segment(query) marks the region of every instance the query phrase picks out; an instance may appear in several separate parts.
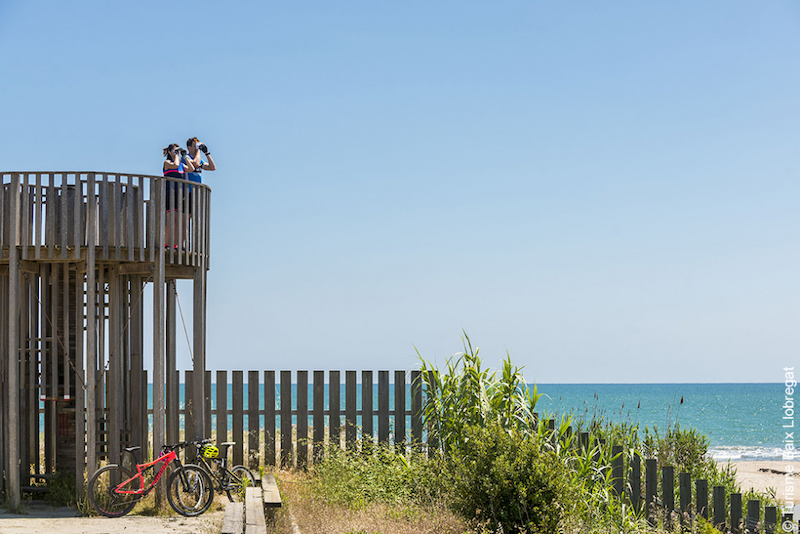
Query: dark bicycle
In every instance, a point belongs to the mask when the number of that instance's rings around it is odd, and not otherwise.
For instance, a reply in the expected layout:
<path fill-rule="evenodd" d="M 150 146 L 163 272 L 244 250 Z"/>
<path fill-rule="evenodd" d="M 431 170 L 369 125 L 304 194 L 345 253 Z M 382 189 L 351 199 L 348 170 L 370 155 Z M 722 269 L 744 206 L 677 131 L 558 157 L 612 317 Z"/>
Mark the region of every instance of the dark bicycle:
<path fill-rule="evenodd" d="M 91 505 L 101 514 L 110 517 L 120 517 L 130 512 L 137 502 L 149 494 L 159 481 L 170 465 L 174 465 L 174 469 L 167 479 L 167 499 L 174 510 L 183 516 L 196 516 L 206 511 L 213 501 L 214 495 L 213 483 L 206 470 L 196 465 L 183 464 L 175 451 L 190 445 L 186 441 L 173 445 L 164 445 L 158 458 L 151 462 L 143 464 L 136 463 L 135 451 L 141 447 L 133 447 L 122 449 L 132 456 L 137 471 L 136 475 L 123 466 L 114 464 L 107 465 L 95 472 L 88 484 L 88 495 Z M 156 471 L 156 466 L 160 467 L 147 485 L 144 476 Z"/>
<path fill-rule="evenodd" d="M 204 468 L 216 484 L 217 491 L 226 493 L 230 502 L 244 500 L 244 486 L 254 486 L 256 479 L 252 472 L 246 467 L 242 465 L 236 465 L 229 469 L 227 459 L 229 446 L 235 445 L 235 442 L 228 442 L 220 443 L 221 452 L 211 439 L 204 439 L 193 443 L 199 448 L 196 464 Z"/>

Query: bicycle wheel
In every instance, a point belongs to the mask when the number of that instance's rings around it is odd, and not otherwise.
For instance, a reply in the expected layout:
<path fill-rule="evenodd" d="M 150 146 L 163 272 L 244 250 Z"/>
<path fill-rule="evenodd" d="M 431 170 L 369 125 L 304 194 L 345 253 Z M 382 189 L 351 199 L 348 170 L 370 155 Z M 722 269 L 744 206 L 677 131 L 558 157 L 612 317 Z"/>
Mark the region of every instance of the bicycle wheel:
<path fill-rule="evenodd" d="M 240 465 L 232 467 L 231 471 L 226 489 L 230 492 L 230 496 L 237 501 L 244 501 L 245 488 L 255 486 L 256 479 L 251 471 L 247 467 Z"/>
<path fill-rule="evenodd" d="M 110 517 L 119 517 L 128 513 L 134 508 L 136 501 L 140 498 L 140 494 L 120 493 L 120 491 L 129 492 L 140 490 L 138 480 L 125 483 L 134 476 L 130 471 L 117 465 L 108 465 L 95 472 L 88 484 L 88 495 L 91 505 L 101 514 Z"/>
<path fill-rule="evenodd" d="M 169 477 L 167 485 L 168 489 L 167 496 L 170 504 L 177 513 L 186 516 L 196 516 L 205 512 L 210 506 L 213 501 L 214 495 L 213 484 L 207 472 L 199 466 L 188 464 L 176 469 Z"/>

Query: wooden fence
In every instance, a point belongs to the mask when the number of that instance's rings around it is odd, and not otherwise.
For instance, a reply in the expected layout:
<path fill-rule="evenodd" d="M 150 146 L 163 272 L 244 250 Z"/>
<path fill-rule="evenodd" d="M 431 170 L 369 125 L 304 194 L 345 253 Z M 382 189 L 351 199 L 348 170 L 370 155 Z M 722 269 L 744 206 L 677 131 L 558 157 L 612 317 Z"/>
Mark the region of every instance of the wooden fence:
<path fill-rule="evenodd" d="M 357 371 L 344 371 L 344 384 L 340 371 L 324 371 L 297 371 L 294 381 L 291 371 L 216 371 L 216 392 L 212 400 L 212 371 L 206 371 L 205 380 L 206 399 L 205 426 L 217 442 L 236 441 L 232 454 L 235 464 L 246 464 L 255 469 L 261 466 L 304 467 L 313 462 L 324 446 L 335 446 L 354 449 L 361 440 L 400 444 L 419 444 L 425 450 L 427 435 L 423 428 L 423 389 L 420 371 L 394 371 L 393 394 L 390 379 L 392 371 L 377 371 L 377 398 L 373 371 L 360 371 L 360 383 Z M 753 500 L 743 503 L 741 493 L 726 494 L 724 486 L 709 487 L 707 480 L 692 480 L 689 473 L 679 473 L 676 485 L 674 466 L 664 466 L 659 470 L 655 459 L 645 459 L 642 474 L 642 460 L 638 454 L 627 455 L 622 446 L 610 446 L 610 455 L 599 451 L 606 449 L 605 443 L 584 432 L 574 435 L 573 446 L 580 450 L 598 446 L 594 459 L 603 469 L 610 469 L 615 495 L 646 516 L 653 526 L 660 518 L 668 524 L 685 522 L 689 517 L 701 517 L 736 534 L 751 532 L 777 533 L 793 520 L 791 514 L 783 514 L 778 524 L 778 509 Z M 167 442 L 175 442 L 194 433 L 191 405 L 181 408 L 177 385 L 180 377 L 177 371 L 171 379 L 167 403 Z M 191 399 L 192 371 L 185 371 L 185 399 Z M 542 421 L 556 438 L 556 420 Z M 570 427 L 565 435 L 574 434 Z M 360 388 L 361 402 L 357 402 Z"/>

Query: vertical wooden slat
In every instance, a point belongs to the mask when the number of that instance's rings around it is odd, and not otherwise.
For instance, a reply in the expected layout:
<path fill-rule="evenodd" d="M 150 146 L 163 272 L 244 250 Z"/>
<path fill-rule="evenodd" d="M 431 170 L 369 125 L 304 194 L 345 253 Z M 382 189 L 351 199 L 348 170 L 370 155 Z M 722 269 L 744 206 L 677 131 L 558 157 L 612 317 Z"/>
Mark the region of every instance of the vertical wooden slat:
<path fill-rule="evenodd" d="M 697 514 L 705 519 L 708 519 L 708 482 L 704 479 L 697 479 L 695 483 L 696 505 L 695 510 Z"/>
<path fill-rule="evenodd" d="M 656 504 L 657 482 L 657 461 L 654 459 L 645 459 L 645 491 L 646 497 L 645 501 L 646 507 L 646 515 L 650 526 L 656 526 Z"/>
<path fill-rule="evenodd" d="M 357 410 L 357 371 L 346 371 L 345 375 L 345 442 L 348 450 L 354 450 L 356 446 Z"/>
<path fill-rule="evenodd" d="M 122 380 L 122 367 L 119 338 L 121 329 L 119 313 L 119 277 L 115 268 L 109 270 L 109 359 L 108 398 L 107 403 L 108 409 L 106 421 L 107 440 L 110 463 L 119 464 L 120 460 L 120 452 L 121 400 L 123 393 L 121 386 Z"/>
<path fill-rule="evenodd" d="M 293 459 L 292 426 L 292 398 L 291 371 L 280 371 L 280 414 L 281 422 L 280 426 L 281 432 L 281 467 L 291 467 Z"/>
<path fill-rule="evenodd" d="M 673 523 L 671 517 L 674 510 L 674 466 L 664 466 L 662 469 L 662 498 L 665 516 L 665 523 L 669 530 L 669 526 Z"/>
<path fill-rule="evenodd" d="M 629 472 L 630 501 L 633 509 L 636 514 L 639 514 L 641 510 L 641 458 L 638 452 L 634 452 L 630 463 Z"/>
<path fill-rule="evenodd" d="M 102 181 L 100 185 L 100 221 L 101 223 L 99 228 L 100 234 L 100 243 L 102 247 L 102 258 L 106 260 L 109 259 L 109 243 L 110 239 L 109 230 L 109 202 L 110 198 L 109 191 L 109 185 L 108 174 L 102 174 Z"/>
<path fill-rule="evenodd" d="M 57 435 L 57 418 L 56 401 L 58 397 L 58 370 L 59 354 L 57 341 L 59 336 L 57 318 L 58 320 L 58 291 L 60 266 L 54 263 L 51 267 L 50 285 L 49 314 L 51 326 L 49 343 L 50 347 L 48 364 L 50 369 L 49 390 L 50 400 L 45 403 L 47 412 L 51 422 L 48 434 L 46 438 L 46 456 L 51 458 L 50 468 L 47 472 L 55 472 L 55 467 Z"/>
<path fill-rule="evenodd" d="M 766 534 L 772 534 L 777 532 L 777 507 L 773 506 L 765 506 L 765 512 L 764 529 Z"/>
<path fill-rule="evenodd" d="M 211 387 L 212 382 L 211 371 L 206 370 L 204 374 L 205 378 L 204 389 L 204 438 L 211 438 L 212 430 L 211 422 L 212 416 Z"/>
<path fill-rule="evenodd" d="M 244 446 L 243 423 L 243 371 L 239 370 L 234 370 L 232 374 L 233 391 L 232 392 L 232 410 L 233 414 L 232 427 L 232 441 L 236 442 L 233 453 L 233 459 L 234 465 L 242 465 L 244 455 L 243 450 Z"/>
<path fill-rule="evenodd" d="M 686 514 L 690 512 L 692 498 L 691 487 L 691 474 L 689 473 L 683 472 L 679 474 L 679 497 L 680 503 L 681 521 L 683 522 Z"/>
<path fill-rule="evenodd" d="M 329 371 L 329 442 L 332 447 L 341 448 L 341 421 L 340 417 L 341 395 L 341 390 L 340 371 Z"/>
<path fill-rule="evenodd" d="M 45 244 L 47 247 L 47 258 L 51 259 L 55 258 L 56 232 L 56 210 L 57 204 L 55 200 L 55 175 L 50 173 L 47 185 L 46 210 L 45 220 L 46 226 Z"/>
<path fill-rule="evenodd" d="M 757 500 L 748 500 L 747 505 L 747 515 L 745 524 L 746 532 L 757 532 L 757 527 L 759 523 L 760 517 L 760 501 L 756 499 Z"/>
<path fill-rule="evenodd" d="M 115 259 L 120 262 L 121 258 L 121 245 L 122 237 L 121 233 L 122 219 L 121 179 L 121 175 L 116 175 L 115 180 L 109 184 L 110 186 L 112 194 L 111 199 L 111 205 L 113 225 L 113 238 L 115 253 Z"/>
<path fill-rule="evenodd" d="M 742 513 L 742 493 L 732 493 L 730 496 L 730 523 L 731 531 L 735 534 L 740 534 L 742 531 L 741 527 Z"/>
<path fill-rule="evenodd" d="M 228 388 L 227 377 L 227 371 L 223 370 L 218 370 L 216 374 L 216 442 L 220 444 L 228 441 L 228 418 L 227 395 Z"/>
<path fill-rule="evenodd" d="M 86 321 L 87 327 L 86 340 L 86 381 L 87 385 L 86 398 L 86 419 L 87 467 L 86 472 L 87 480 L 93 475 L 97 467 L 96 450 L 97 432 L 96 409 L 96 355 L 97 347 L 96 326 L 97 302 L 96 287 L 95 228 L 97 223 L 94 205 L 96 201 L 94 191 L 95 175 L 91 172 L 88 176 L 88 204 L 87 221 L 88 225 L 87 238 L 87 298 Z"/>
<path fill-rule="evenodd" d="M 713 486 L 713 504 L 714 508 L 713 513 L 714 520 L 713 521 L 714 527 L 723 530 L 726 520 L 727 513 L 726 508 L 726 501 L 725 486 Z"/>
<path fill-rule="evenodd" d="M 612 445 L 612 467 L 611 472 L 613 489 L 615 494 L 618 498 L 623 495 L 624 487 L 624 468 L 623 447 L 620 445 Z"/>
<path fill-rule="evenodd" d="M 163 218 L 164 192 L 157 187 L 154 204 L 158 207 L 155 211 L 153 232 L 154 236 L 155 253 L 152 257 L 155 263 L 155 268 L 153 276 L 153 399 L 153 455 L 164 444 L 166 428 L 165 400 L 166 392 L 165 368 L 166 352 L 164 294 L 166 275 L 163 241 L 164 222 Z M 159 503 L 165 484 L 161 484 L 156 494 L 156 499 Z"/>
<path fill-rule="evenodd" d="M 134 261 L 134 249 L 135 243 L 134 238 L 135 234 L 134 227 L 134 177 L 129 175 L 127 178 L 126 191 L 127 208 L 126 209 L 127 220 L 126 229 L 126 240 L 128 252 L 128 261 Z"/>
<path fill-rule="evenodd" d="M 422 393 L 423 388 L 422 375 L 421 371 L 414 369 L 411 373 L 411 424 L 412 440 L 418 448 L 422 442 L 423 434 L 423 416 Z"/>
<path fill-rule="evenodd" d="M 373 400 L 373 372 L 370 370 L 364 370 L 362 373 L 362 403 L 361 407 L 362 415 L 361 423 L 362 429 L 362 444 L 367 445 L 374 441 Z"/>
<path fill-rule="evenodd" d="M 248 407 L 247 411 L 248 419 L 248 466 L 250 469 L 257 470 L 259 463 L 259 432 L 260 428 L 259 419 L 259 400 L 260 388 L 259 371 L 248 371 Z"/>
<path fill-rule="evenodd" d="M 308 461 L 308 371 L 297 371 L 297 464 L 298 468 L 306 468 Z"/>
<path fill-rule="evenodd" d="M 61 259 L 67 259 L 68 229 L 68 210 L 67 175 L 65 173 L 61 175 L 61 189 L 60 193 L 61 197 L 60 229 L 60 235 Z"/>
<path fill-rule="evenodd" d="M 84 387 L 85 380 L 84 365 L 84 293 L 83 274 L 76 268 L 76 278 L 74 299 L 76 330 L 76 347 L 74 361 L 76 372 L 76 384 L 75 388 L 76 394 L 75 402 L 76 408 L 76 428 L 75 440 L 76 451 L 75 466 L 76 488 L 80 498 L 84 493 L 85 468 L 86 430 L 85 404 L 86 398 Z"/>
<path fill-rule="evenodd" d="M 406 424 L 406 407 L 405 405 L 406 397 L 405 371 L 399 371 L 395 370 L 394 399 L 394 412 L 395 417 L 394 434 L 394 440 L 396 444 L 401 444 L 405 442 Z"/>
<path fill-rule="evenodd" d="M 265 465 L 276 466 L 276 406 L 275 371 L 264 371 L 264 395 L 265 401 L 264 414 L 265 420 L 264 425 Z"/>
<path fill-rule="evenodd" d="M 324 376 L 324 371 L 316 370 L 313 373 L 313 431 L 314 453 L 314 462 L 318 461 L 321 457 L 324 449 L 324 429 L 325 425 L 324 408 L 325 397 L 324 390 L 325 385 Z"/>
<path fill-rule="evenodd" d="M 389 371 L 385 370 L 378 371 L 378 441 L 381 443 L 387 443 L 389 439 Z"/>
<path fill-rule="evenodd" d="M 187 441 L 193 440 L 195 435 L 195 408 L 194 403 L 195 399 L 194 392 L 194 378 L 193 380 L 194 370 L 184 370 L 184 404 L 185 408 L 184 421 L 184 435 L 183 439 Z"/>
<path fill-rule="evenodd" d="M 196 420 L 200 423 L 195 429 L 197 439 L 203 438 L 207 431 L 203 428 L 205 421 L 205 405 L 202 401 L 205 397 L 205 389 L 204 376 L 206 364 L 205 336 L 206 328 L 206 289 L 207 273 L 202 267 L 196 269 L 193 278 L 193 366 L 195 373 L 194 393 L 201 401 L 196 404 Z"/>
<path fill-rule="evenodd" d="M 22 180 L 21 185 L 22 188 L 21 193 L 20 218 L 21 226 L 21 258 L 24 260 L 28 259 L 28 245 L 30 241 L 30 235 L 31 231 L 30 224 L 30 206 L 29 208 L 30 194 L 29 180 L 27 174 L 22 174 L 21 179 Z"/>
<path fill-rule="evenodd" d="M 73 205 L 73 222 L 74 242 L 73 259 L 79 260 L 81 258 L 82 238 L 81 239 L 82 217 L 83 195 L 82 190 L 83 188 L 80 174 L 75 174 Z"/>
<path fill-rule="evenodd" d="M 6 475 L 6 505 L 14 510 L 20 506 L 20 481 L 18 465 L 20 460 L 19 451 L 19 374 L 18 362 L 19 358 L 18 347 L 18 315 L 14 313 L 6 314 L 8 318 L 7 351 L 7 370 L 5 378 L 6 394 L 6 411 L 8 418 L 5 422 L 5 430 L 9 437 L 6 447 L 7 470 Z M 10 225 L 8 299 L 9 307 L 15 306 L 18 301 L 19 293 L 18 244 L 19 240 L 18 232 L 19 224 L 18 208 L 19 200 L 19 176 L 15 174 L 11 177 L 10 192 Z"/>
<path fill-rule="evenodd" d="M 180 423 L 179 418 L 180 396 L 179 373 L 177 369 L 177 314 L 176 283 L 175 279 L 166 280 L 165 297 L 165 309 L 166 319 L 165 328 L 166 350 L 165 356 L 166 372 L 166 441 L 170 444 L 177 444 L 180 440 L 179 433 Z"/>
<path fill-rule="evenodd" d="M 69 351 L 70 345 L 70 274 L 69 264 L 64 264 L 63 271 L 63 301 L 62 305 L 63 315 L 62 321 L 63 327 L 64 350 L 63 359 L 63 374 L 64 378 L 63 391 L 63 400 L 70 400 L 70 376 L 72 372 L 69 364 L 71 356 Z"/>

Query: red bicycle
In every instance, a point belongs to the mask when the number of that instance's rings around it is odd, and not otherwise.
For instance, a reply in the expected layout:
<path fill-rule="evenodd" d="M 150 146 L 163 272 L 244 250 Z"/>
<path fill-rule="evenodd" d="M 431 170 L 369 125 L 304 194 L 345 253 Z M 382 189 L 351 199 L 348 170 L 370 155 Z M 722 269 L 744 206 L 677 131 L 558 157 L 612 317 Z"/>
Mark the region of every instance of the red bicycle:
<path fill-rule="evenodd" d="M 120 465 L 112 464 L 99 469 L 91 478 L 88 485 L 88 494 L 91 505 L 101 514 L 110 517 L 120 517 L 130 512 L 137 502 L 149 494 L 172 463 L 176 466 L 167 479 L 167 499 L 174 510 L 183 516 L 195 516 L 204 513 L 212 503 L 214 496 L 213 483 L 207 472 L 199 466 L 190 464 L 183 465 L 175 451 L 191 444 L 185 441 L 175 445 L 164 445 L 158 458 L 151 462 L 143 464 L 136 463 L 137 474 Z M 155 471 L 160 464 L 158 471 L 147 486 L 145 483 L 145 475 Z M 135 458 L 134 451 L 141 447 L 132 447 L 123 449 Z"/>

